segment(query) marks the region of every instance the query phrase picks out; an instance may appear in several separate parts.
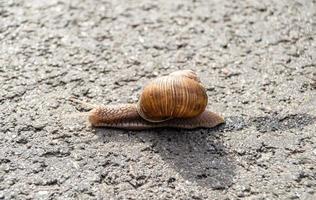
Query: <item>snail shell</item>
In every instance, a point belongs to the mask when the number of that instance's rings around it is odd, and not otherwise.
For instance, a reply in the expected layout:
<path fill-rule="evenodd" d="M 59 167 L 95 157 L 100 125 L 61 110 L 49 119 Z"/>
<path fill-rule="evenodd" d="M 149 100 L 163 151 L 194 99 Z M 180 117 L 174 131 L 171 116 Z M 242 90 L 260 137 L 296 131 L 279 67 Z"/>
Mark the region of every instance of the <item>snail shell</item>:
<path fill-rule="evenodd" d="M 160 122 L 168 120 L 175 118 L 190 118 L 195 117 L 203 113 L 206 107 L 208 102 L 208 98 L 205 89 L 201 83 L 197 75 L 191 70 L 182 70 L 171 73 L 167 76 L 161 77 L 154 80 L 149 83 L 144 87 L 139 99 L 137 106 L 137 110 L 140 116 L 144 119 L 150 122 Z"/>

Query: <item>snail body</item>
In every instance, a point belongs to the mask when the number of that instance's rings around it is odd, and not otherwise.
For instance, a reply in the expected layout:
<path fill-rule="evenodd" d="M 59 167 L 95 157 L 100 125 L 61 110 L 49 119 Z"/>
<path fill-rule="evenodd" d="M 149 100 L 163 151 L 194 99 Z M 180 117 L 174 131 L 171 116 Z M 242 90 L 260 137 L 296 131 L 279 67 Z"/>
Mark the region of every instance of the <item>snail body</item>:
<path fill-rule="evenodd" d="M 191 118 L 175 118 L 157 123 L 150 122 L 142 118 L 138 113 L 137 108 L 137 104 L 121 104 L 119 105 L 111 105 L 99 106 L 92 109 L 89 113 L 88 119 L 92 126 L 97 127 L 106 127 L 119 128 L 133 130 L 141 130 L 155 128 L 168 127 L 175 128 L 192 129 L 201 127 L 206 128 L 211 128 L 216 126 L 224 122 L 223 118 L 217 114 L 207 110 L 203 112 L 199 115 L 195 117 Z"/>
<path fill-rule="evenodd" d="M 206 92 L 197 75 L 192 70 L 182 70 L 171 73 L 167 76 L 158 78 L 150 82 L 144 87 L 137 104 L 102 105 L 104 106 L 91 105 L 92 110 L 88 112 L 88 119 L 92 126 L 97 127 L 109 127 L 136 130 L 164 127 L 168 127 L 190 129 L 201 127 L 208 128 L 214 127 L 224 122 L 223 118 L 217 114 L 207 110 L 205 110 L 208 100 Z M 72 101 L 87 105 L 87 103 L 72 99 Z"/>

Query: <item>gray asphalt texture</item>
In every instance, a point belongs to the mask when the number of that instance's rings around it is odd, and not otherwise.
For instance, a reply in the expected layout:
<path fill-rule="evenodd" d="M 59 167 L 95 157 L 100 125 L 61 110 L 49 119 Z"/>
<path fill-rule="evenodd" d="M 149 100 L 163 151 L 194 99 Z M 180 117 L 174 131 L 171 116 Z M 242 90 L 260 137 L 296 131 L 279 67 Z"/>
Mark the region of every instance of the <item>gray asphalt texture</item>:
<path fill-rule="evenodd" d="M 135 0 L 131 1 L 83 0 L 62 1 L 58 0 L 0 0 L 0 195 L 0 199 L 250 199 L 316 199 L 316 0 L 244 1 L 216 0 L 168 1 Z M 79 116 L 78 106 L 71 105 L 66 99 L 72 96 L 96 104 L 136 103 L 142 87 L 151 79 L 170 73 L 179 69 L 192 69 L 199 74 L 209 96 L 209 109 L 224 116 L 227 123 L 213 129 L 200 129 L 189 131 L 173 129 L 161 129 L 135 132 L 115 129 L 96 129 L 89 127 L 84 116 Z"/>

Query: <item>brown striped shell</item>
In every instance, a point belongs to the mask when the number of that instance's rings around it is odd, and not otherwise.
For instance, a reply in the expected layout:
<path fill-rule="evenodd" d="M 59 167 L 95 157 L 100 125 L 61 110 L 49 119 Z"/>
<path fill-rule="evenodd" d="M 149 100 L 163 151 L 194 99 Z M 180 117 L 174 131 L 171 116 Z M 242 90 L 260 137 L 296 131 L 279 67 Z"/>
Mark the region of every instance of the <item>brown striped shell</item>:
<path fill-rule="evenodd" d="M 137 105 L 137 110 L 140 116 L 144 119 L 151 122 L 159 122 L 175 118 L 191 118 L 200 115 L 205 109 L 208 103 L 208 99 L 205 88 L 201 84 L 199 79 L 195 73 L 191 70 L 182 70 L 171 73 L 167 76 L 161 77 L 154 80 L 144 87 Z"/>

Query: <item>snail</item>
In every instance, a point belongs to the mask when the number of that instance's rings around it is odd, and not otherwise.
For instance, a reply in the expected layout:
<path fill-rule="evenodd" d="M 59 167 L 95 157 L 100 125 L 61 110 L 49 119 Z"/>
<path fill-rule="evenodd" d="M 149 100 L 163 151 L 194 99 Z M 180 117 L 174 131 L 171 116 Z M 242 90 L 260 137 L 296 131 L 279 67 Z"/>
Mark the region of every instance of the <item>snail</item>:
<path fill-rule="evenodd" d="M 142 90 L 138 102 L 135 104 L 103 105 L 92 105 L 73 98 L 70 99 L 71 101 L 86 105 L 92 108 L 88 113 L 88 119 L 91 125 L 95 127 L 108 127 L 135 130 L 139 130 L 163 127 L 168 127 L 189 129 L 198 128 L 212 128 L 224 122 L 224 120 L 221 116 L 206 109 L 208 98 L 205 89 L 201 83 L 196 73 L 191 70 L 181 70 L 162 77 L 157 78 L 148 83 Z"/>

